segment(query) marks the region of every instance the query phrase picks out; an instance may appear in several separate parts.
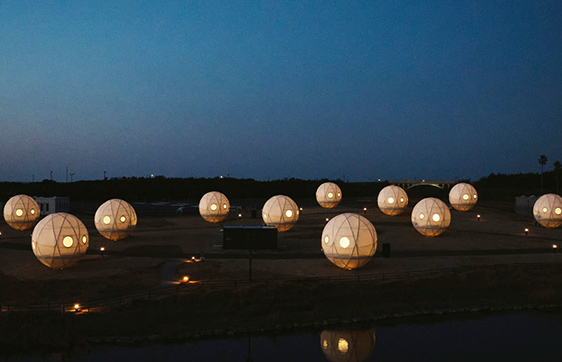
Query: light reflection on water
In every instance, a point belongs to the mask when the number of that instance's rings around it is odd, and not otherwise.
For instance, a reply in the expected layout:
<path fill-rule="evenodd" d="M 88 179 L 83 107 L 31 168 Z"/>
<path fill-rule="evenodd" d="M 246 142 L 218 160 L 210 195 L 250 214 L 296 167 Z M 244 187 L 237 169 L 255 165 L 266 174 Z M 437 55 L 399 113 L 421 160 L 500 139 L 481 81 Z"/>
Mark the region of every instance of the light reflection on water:
<path fill-rule="evenodd" d="M 99 347 L 89 354 L 62 360 L 82 361 L 203 361 L 372 361 L 560 361 L 562 353 L 562 313 L 552 314 L 515 314 L 492 316 L 466 320 L 449 320 L 428 324 L 398 324 L 390 326 L 380 325 L 372 327 L 343 328 L 273 337 L 262 336 L 193 342 L 177 345 L 160 345 L 129 347 Z M 8 361 L 39 361 L 41 358 L 13 358 Z"/>

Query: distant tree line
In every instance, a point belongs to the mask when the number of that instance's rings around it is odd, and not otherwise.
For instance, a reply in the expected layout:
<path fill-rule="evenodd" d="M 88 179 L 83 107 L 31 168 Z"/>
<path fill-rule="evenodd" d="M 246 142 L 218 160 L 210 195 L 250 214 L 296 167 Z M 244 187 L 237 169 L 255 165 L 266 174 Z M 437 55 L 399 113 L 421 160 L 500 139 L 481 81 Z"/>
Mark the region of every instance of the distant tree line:
<path fill-rule="evenodd" d="M 231 199 L 238 199 L 267 198 L 279 194 L 284 194 L 294 198 L 314 198 L 317 189 L 320 184 L 329 180 L 315 180 L 287 179 L 268 181 L 257 181 L 253 179 L 219 178 L 168 178 L 161 176 L 147 178 L 127 177 L 102 180 L 61 183 L 45 179 L 41 182 L 30 183 L 0 182 L 0 195 L 4 201 L 16 194 L 24 193 L 33 196 L 67 196 L 76 201 L 101 201 L 112 198 L 120 198 L 131 201 L 161 201 L 180 200 L 197 202 L 208 191 L 221 191 Z M 380 182 L 346 183 L 340 180 L 334 180 L 342 189 L 343 194 L 350 197 L 367 196 L 375 196 L 387 183 Z"/>
<path fill-rule="evenodd" d="M 240 179 L 227 177 L 205 178 L 167 178 L 163 176 L 145 178 L 129 177 L 100 180 L 63 183 L 47 180 L 29 183 L 9 182 L 0 182 L 0 202 L 4 202 L 14 195 L 23 193 L 32 196 L 68 196 L 73 201 L 93 201 L 98 202 L 113 198 L 121 198 L 131 202 L 178 201 L 197 202 L 206 192 L 215 190 L 222 192 L 231 199 L 264 199 L 279 194 L 284 194 L 296 199 L 314 198 L 319 184 L 330 180 L 305 180 L 292 178 L 268 181 L 259 181 L 252 179 Z M 556 192 L 559 170 L 541 173 L 511 174 L 492 174 L 472 183 L 476 188 L 481 200 L 497 200 L 512 201 L 516 195 L 541 195 L 541 175 L 543 180 L 543 193 Z M 340 180 L 331 180 L 339 185 L 344 197 L 376 197 L 381 189 L 389 182 L 344 182 Z M 441 191 L 440 197 L 446 195 Z"/>
<path fill-rule="evenodd" d="M 487 200 L 495 200 L 512 201 L 515 196 L 520 196 L 524 195 L 529 196 L 533 195 L 538 196 L 547 193 L 557 193 L 557 178 L 560 178 L 560 171 L 554 170 L 540 174 L 541 173 L 495 174 L 493 173 L 473 183 L 479 194 L 480 199 Z"/>

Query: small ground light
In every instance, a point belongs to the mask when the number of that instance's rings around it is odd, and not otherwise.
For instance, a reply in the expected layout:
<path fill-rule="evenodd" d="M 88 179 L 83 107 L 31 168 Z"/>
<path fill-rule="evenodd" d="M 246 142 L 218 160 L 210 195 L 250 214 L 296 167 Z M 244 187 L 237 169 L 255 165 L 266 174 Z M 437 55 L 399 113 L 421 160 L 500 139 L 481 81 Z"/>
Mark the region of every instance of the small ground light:
<path fill-rule="evenodd" d="M 105 248 L 104 247 L 100 247 L 100 251 L 102 258 L 104 256 Z"/>
<path fill-rule="evenodd" d="M 329 220 L 329 218 L 326 218 L 325 221 L 328 222 Z"/>
<path fill-rule="evenodd" d="M 238 214 L 238 218 L 241 219 L 242 218 L 242 214 Z"/>
<path fill-rule="evenodd" d="M 524 229 L 525 233 L 525 236 L 527 236 L 529 231 L 529 229 L 527 228 Z"/>
<path fill-rule="evenodd" d="M 363 210 L 366 215 L 367 210 L 366 206 L 365 208 L 364 206 Z"/>
<path fill-rule="evenodd" d="M 480 221 L 481 216 L 479 213 L 477 216 L 477 221 Z"/>
<path fill-rule="evenodd" d="M 189 282 L 189 277 L 188 276 L 184 276 L 182 279 L 183 282 L 185 283 Z"/>
<path fill-rule="evenodd" d="M 74 303 L 74 308 L 76 312 L 79 312 L 80 308 L 80 306 L 77 302 L 75 305 Z"/>
<path fill-rule="evenodd" d="M 552 248 L 556 250 L 557 248 L 557 244 L 553 244 L 552 247 Z"/>

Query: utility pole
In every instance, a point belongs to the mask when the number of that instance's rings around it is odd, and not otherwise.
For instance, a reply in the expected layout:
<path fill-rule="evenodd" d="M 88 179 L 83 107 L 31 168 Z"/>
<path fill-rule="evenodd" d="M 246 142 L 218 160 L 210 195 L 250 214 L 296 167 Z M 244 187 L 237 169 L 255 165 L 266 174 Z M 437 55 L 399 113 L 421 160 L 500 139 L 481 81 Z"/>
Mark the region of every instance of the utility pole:
<path fill-rule="evenodd" d="M 50 179 L 52 182 L 52 177 L 53 171 L 50 171 Z"/>
<path fill-rule="evenodd" d="M 252 280 L 252 257 L 253 239 L 253 235 L 249 235 L 249 274 L 249 281 L 251 284 Z"/>
<path fill-rule="evenodd" d="M 73 177 L 74 173 L 72 173 L 74 172 L 70 173 L 71 183 L 73 182 Z"/>

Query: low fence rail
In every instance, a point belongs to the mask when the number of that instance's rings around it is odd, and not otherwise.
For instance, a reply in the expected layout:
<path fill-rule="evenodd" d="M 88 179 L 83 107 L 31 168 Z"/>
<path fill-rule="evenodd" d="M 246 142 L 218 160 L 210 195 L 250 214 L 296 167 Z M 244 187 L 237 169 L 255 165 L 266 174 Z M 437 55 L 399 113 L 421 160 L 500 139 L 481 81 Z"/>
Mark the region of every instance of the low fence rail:
<path fill-rule="evenodd" d="M 48 311 L 65 313 L 94 312 L 109 310 L 135 301 L 157 299 L 183 294 L 192 291 L 192 288 L 202 288 L 207 287 L 217 289 L 237 289 L 257 285 L 269 286 L 278 283 L 348 283 L 353 282 L 357 283 L 379 281 L 389 281 L 405 279 L 414 277 L 418 278 L 472 271 L 498 270 L 509 268 L 519 267 L 536 269 L 555 264 L 529 263 L 510 263 L 508 264 L 495 264 L 480 266 L 472 266 L 421 270 L 390 273 L 383 273 L 341 276 L 309 277 L 293 278 L 295 277 L 258 279 L 244 279 L 213 281 L 190 281 L 185 283 L 179 282 L 177 284 L 165 285 L 121 296 L 91 301 L 55 302 L 33 305 L 0 305 L 0 312 L 48 312 Z"/>

